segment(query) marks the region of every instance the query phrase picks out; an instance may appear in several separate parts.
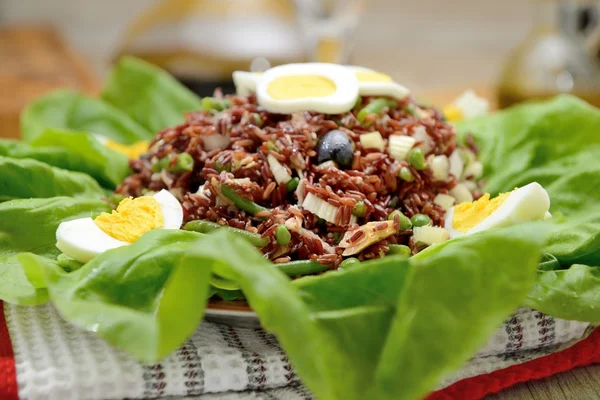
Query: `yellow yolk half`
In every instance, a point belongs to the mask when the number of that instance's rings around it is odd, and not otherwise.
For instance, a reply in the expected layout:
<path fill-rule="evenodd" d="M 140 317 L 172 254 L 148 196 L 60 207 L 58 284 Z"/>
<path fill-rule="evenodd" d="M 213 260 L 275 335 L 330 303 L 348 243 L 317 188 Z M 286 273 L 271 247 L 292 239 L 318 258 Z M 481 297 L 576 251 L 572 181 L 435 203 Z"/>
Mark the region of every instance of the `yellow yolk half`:
<path fill-rule="evenodd" d="M 449 105 L 445 107 L 444 106 L 443 113 L 444 115 L 448 121 L 453 122 L 460 121 L 464 118 L 463 113 L 461 109 L 454 105 Z"/>
<path fill-rule="evenodd" d="M 392 82 L 392 78 L 388 75 L 381 73 L 373 71 L 356 71 L 355 74 L 359 82 Z"/>
<path fill-rule="evenodd" d="M 267 91 L 272 98 L 278 100 L 288 100 L 319 97 L 325 97 L 333 95 L 337 89 L 335 83 L 331 80 L 323 76 L 313 75 L 288 75 L 275 78 L 269 85 Z"/>
<path fill-rule="evenodd" d="M 499 195 L 493 199 L 490 200 L 490 195 L 487 193 L 477 200 L 478 201 L 462 203 L 454 207 L 454 213 L 452 221 L 452 228 L 460 232 L 465 233 L 477 225 L 499 208 L 512 192 L 508 192 Z"/>
<path fill-rule="evenodd" d="M 149 141 L 139 141 L 131 145 L 124 145 L 114 141 L 108 138 L 104 143 L 105 146 L 111 149 L 126 155 L 131 159 L 137 159 L 148 150 L 149 145 Z"/>
<path fill-rule="evenodd" d="M 133 243 L 145 233 L 151 230 L 164 227 L 164 217 L 158 202 L 153 196 L 143 196 L 136 198 L 127 198 L 121 201 L 116 209 L 111 214 L 103 213 L 94 220 L 97 226 L 108 235 L 116 239 L 126 242 Z"/>

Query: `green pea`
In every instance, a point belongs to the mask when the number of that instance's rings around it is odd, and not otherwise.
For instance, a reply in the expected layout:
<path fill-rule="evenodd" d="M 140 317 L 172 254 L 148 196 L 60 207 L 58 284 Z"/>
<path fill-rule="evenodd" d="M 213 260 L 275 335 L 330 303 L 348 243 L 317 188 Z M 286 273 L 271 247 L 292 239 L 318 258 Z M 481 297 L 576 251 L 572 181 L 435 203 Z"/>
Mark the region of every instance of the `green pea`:
<path fill-rule="evenodd" d="M 299 182 L 299 178 L 295 177 L 286 183 L 286 188 L 289 193 L 294 192 L 298 186 Z"/>
<path fill-rule="evenodd" d="M 345 269 L 349 269 L 357 266 L 361 264 L 360 260 L 359 260 L 356 258 L 351 257 L 346 259 L 340 264 L 340 268 Z"/>
<path fill-rule="evenodd" d="M 389 255 L 399 255 L 404 256 L 408 258 L 411 254 L 411 250 L 408 246 L 404 245 L 394 244 L 390 244 L 388 245 L 389 249 Z"/>
<path fill-rule="evenodd" d="M 167 167 L 167 171 L 177 173 L 181 172 L 192 171 L 194 167 L 194 160 L 192 156 L 185 152 L 178 155 L 173 166 Z"/>
<path fill-rule="evenodd" d="M 276 228 L 275 234 L 277 243 L 278 245 L 284 246 L 289 244 L 291 240 L 291 234 L 285 225 L 281 224 Z"/>
<path fill-rule="evenodd" d="M 427 167 L 427 163 L 425 159 L 425 155 L 422 149 L 420 148 L 413 148 L 409 153 L 409 161 L 412 166 L 416 169 L 418 170 L 422 170 L 426 168 Z"/>
<path fill-rule="evenodd" d="M 218 161 L 216 162 L 215 163 L 215 168 L 219 173 L 223 171 L 231 172 L 231 163 L 222 164 Z"/>
<path fill-rule="evenodd" d="M 415 179 L 414 175 L 412 173 L 408 167 L 401 167 L 398 174 L 400 179 L 401 179 L 407 182 L 413 182 Z"/>
<path fill-rule="evenodd" d="M 352 212 L 353 214 L 354 215 L 358 217 L 363 217 L 365 216 L 367 211 L 367 207 L 365 203 L 362 201 L 358 201 L 354 207 Z"/>
<path fill-rule="evenodd" d="M 414 227 L 420 227 L 428 225 L 429 225 L 433 222 L 429 216 L 422 214 L 416 214 L 411 218 L 411 222 Z"/>
<path fill-rule="evenodd" d="M 394 221 L 396 215 L 398 215 L 399 219 L 399 226 L 400 230 L 407 230 L 411 228 L 412 226 L 411 220 L 407 217 L 400 211 L 399 210 L 395 210 L 388 216 L 388 220 Z"/>

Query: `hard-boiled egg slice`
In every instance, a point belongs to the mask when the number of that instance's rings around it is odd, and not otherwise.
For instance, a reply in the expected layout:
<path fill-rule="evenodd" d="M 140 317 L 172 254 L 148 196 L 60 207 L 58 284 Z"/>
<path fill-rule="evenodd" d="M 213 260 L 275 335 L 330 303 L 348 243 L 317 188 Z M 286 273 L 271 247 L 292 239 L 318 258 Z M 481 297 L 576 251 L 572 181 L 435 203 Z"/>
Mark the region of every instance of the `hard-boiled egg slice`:
<path fill-rule="evenodd" d="M 468 89 L 451 104 L 444 108 L 443 112 L 448 121 L 454 122 L 463 120 L 486 114 L 489 108 L 489 103 L 486 99 L 479 96 L 471 89 Z"/>
<path fill-rule="evenodd" d="M 486 229 L 509 226 L 528 221 L 540 221 L 545 218 L 550 206 L 550 202 L 548 194 L 542 186 L 535 182 L 509 192 L 502 194 L 491 200 L 488 193 L 476 201 L 461 203 L 449 209 L 445 217 L 445 227 L 450 233 L 454 237 L 475 233 Z"/>
<path fill-rule="evenodd" d="M 236 88 L 236 91 L 239 96 L 247 96 L 251 93 L 256 93 L 257 84 L 262 76 L 262 72 L 234 71 L 232 75 L 234 84 Z"/>
<path fill-rule="evenodd" d="M 358 97 L 358 82 L 356 76 L 347 68 L 341 65 L 322 63 L 305 63 L 303 64 L 290 64 L 278 66 L 267 70 L 259 81 L 257 87 L 257 97 L 259 104 L 269 112 L 284 114 L 289 114 L 300 111 L 313 111 L 328 114 L 337 114 L 346 112 L 352 109 Z"/>
<path fill-rule="evenodd" d="M 368 68 L 355 66 L 349 66 L 348 68 L 354 73 L 358 81 L 359 87 L 359 94 L 362 96 L 383 96 L 392 97 L 401 100 L 410 95 L 410 91 L 405 87 L 393 81 L 393 80 L 390 76 L 373 70 Z"/>
<path fill-rule="evenodd" d="M 137 198 L 125 198 L 111 214 L 103 213 L 94 220 L 90 218 L 85 218 L 61 223 L 56 231 L 57 248 L 70 257 L 85 263 L 107 250 L 133 243 L 146 232 L 155 229 L 179 229 L 183 221 L 183 209 L 178 200 L 169 191 L 163 190 L 152 196 L 144 196 Z"/>
<path fill-rule="evenodd" d="M 115 141 L 103 135 L 95 134 L 94 137 L 102 144 L 106 147 L 121 153 L 127 156 L 131 159 L 137 159 L 143 154 L 147 152 L 149 147 L 149 141 L 139 141 L 134 143 L 130 145 L 125 145 Z"/>

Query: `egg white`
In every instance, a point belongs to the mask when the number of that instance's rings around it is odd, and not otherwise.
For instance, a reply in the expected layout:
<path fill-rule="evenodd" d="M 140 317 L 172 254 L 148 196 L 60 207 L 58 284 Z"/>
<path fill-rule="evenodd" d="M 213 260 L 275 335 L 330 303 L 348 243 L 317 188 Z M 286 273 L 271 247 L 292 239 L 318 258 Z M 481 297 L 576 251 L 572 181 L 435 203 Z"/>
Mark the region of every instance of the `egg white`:
<path fill-rule="evenodd" d="M 376 81 L 362 81 L 358 80 L 359 90 L 359 95 L 364 96 L 386 96 L 395 98 L 399 100 L 403 100 L 410 95 L 410 90 L 403 86 L 393 81 L 384 82 Z M 354 73 L 361 72 L 379 73 L 379 72 L 369 68 L 358 66 L 345 66 Z"/>
<path fill-rule="evenodd" d="M 534 182 L 517 189 L 510 193 L 503 203 L 490 215 L 465 233 L 459 231 L 454 229 L 452 223 L 454 215 L 455 207 L 450 208 L 447 212 L 445 218 L 445 227 L 450 233 L 452 237 L 456 237 L 475 233 L 489 229 L 509 226 L 524 222 L 533 221 L 541 221 L 547 216 L 550 205 L 550 200 L 547 192 L 540 184 Z"/>
<path fill-rule="evenodd" d="M 328 114 L 337 114 L 346 112 L 352 109 L 358 97 L 358 81 L 354 73 L 349 69 L 340 65 L 324 63 L 298 63 L 278 66 L 267 70 L 259 81 L 257 87 L 257 98 L 260 105 L 268 111 L 273 113 L 288 114 L 301 111 L 313 111 Z M 312 97 L 281 100 L 273 98 L 268 92 L 269 84 L 279 77 L 290 75 L 312 75 L 324 77 L 332 81 L 336 87 L 336 91 L 331 95 L 323 97 Z"/>
<path fill-rule="evenodd" d="M 91 260 L 103 252 L 122 246 L 130 245 L 130 243 L 116 239 L 106 233 L 96 225 L 92 218 L 88 217 L 61 223 L 56 232 L 56 247 L 62 252 L 68 256 L 78 261 L 85 263 Z M 160 207 L 164 222 L 162 229 L 179 229 L 183 221 L 183 210 L 181 205 L 177 199 L 168 191 L 164 189 L 153 195 Z"/>
<path fill-rule="evenodd" d="M 252 93 L 256 92 L 257 85 L 262 76 L 262 73 L 258 73 L 245 71 L 234 71 L 232 75 L 233 81 L 236 88 L 236 93 L 240 96 L 247 96 Z"/>
<path fill-rule="evenodd" d="M 153 195 L 153 196 L 160 206 L 164 222 L 162 229 L 178 229 L 181 227 L 183 220 L 183 209 L 180 202 L 167 190 L 164 189 Z"/>

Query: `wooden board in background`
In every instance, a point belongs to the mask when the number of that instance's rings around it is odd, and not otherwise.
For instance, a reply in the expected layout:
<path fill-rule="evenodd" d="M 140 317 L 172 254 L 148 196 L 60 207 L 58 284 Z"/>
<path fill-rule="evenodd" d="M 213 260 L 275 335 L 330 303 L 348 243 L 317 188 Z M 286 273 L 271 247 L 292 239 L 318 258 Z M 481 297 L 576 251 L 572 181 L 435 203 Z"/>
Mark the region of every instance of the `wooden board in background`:
<path fill-rule="evenodd" d="M 45 28 L 33 27 L 6 27 L 0 29 L 0 137 L 18 137 L 19 114 L 23 107 L 33 99 L 56 88 L 71 88 L 94 94 L 98 89 L 98 84 L 95 75 L 80 55 L 76 53 L 65 43 L 56 30 L 50 27 Z"/>

